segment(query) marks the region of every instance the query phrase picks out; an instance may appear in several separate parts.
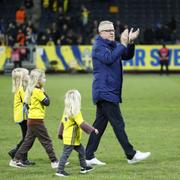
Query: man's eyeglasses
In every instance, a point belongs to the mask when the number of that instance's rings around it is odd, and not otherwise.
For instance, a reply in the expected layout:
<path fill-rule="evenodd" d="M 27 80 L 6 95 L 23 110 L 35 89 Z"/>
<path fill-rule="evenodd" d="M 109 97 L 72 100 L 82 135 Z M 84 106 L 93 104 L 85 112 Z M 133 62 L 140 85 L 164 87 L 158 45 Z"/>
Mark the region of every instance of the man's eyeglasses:
<path fill-rule="evenodd" d="M 109 30 L 103 30 L 101 31 L 110 32 L 115 32 L 115 30 L 111 29 Z"/>

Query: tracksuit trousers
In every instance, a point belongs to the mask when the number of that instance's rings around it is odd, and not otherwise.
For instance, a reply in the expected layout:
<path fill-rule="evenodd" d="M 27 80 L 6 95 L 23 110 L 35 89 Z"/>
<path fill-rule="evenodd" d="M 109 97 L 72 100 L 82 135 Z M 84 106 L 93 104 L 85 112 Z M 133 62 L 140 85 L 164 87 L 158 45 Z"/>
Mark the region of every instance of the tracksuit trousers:
<path fill-rule="evenodd" d="M 107 126 L 108 122 L 110 122 L 110 123 L 113 128 L 115 134 L 118 140 L 122 147 L 127 158 L 128 159 L 132 159 L 136 152 L 133 148 L 128 139 L 127 135 L 125 131 L 125 125 L 120 109 L 119 104 L 114 103 L 106 101 L 100 101 L 95 105 L 97 106 L 96 117 L 96 118 L 93 125 L 94 128 L 98 129 L 99 133 L 100 134 L 91 133 L 86 148 L 86 159 L 89 160 L 95 157 L 94 153 L 95 153 L 97 149 L 100 142 L 102 136 Z"/>

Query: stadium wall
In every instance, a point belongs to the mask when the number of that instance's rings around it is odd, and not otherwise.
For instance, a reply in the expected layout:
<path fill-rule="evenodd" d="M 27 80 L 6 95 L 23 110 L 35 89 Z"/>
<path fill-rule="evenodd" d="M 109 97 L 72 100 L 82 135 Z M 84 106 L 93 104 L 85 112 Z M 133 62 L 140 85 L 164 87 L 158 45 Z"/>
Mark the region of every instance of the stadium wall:
<path fill-rule="evenodd" d="M 34 55 L 34 59 L 34 63 L 35 67 L 40 68 L 45 70 L 62 71 L 76 70 L 77 71 L 92 71 L 92 60 L 91 55 L 92 45 L 81 45 L 77 46 L 75 45 L 73 46 L 36 46 L 36 50 Z M 162 47 L 159 45 L 137 45 L 136 48 L 134 58 L 129 61 L 123 61 L 124 71 L 159 71 L 159 61 L 158 50 Z M 170 64 L 169 69 L 173 71 L 180 71 L 180 45 L 168 45 L 167 47 L 170 51 Z M 10 51 L 11 51 L 9 47 L 1 46 L 0 49 L 0 70 L 3 71 L 5 66 L 11 55 Z"/>

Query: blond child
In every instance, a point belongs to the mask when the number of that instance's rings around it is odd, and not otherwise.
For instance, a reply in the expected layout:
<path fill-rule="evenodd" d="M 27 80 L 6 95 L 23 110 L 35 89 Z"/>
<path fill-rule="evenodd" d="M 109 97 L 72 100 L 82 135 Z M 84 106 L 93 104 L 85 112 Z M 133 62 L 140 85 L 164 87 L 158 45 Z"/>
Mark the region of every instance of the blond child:
<path fill-rule="evenodd" d="M 98 130 L 87 124 L 83 119 L 81 112 L 81 96 L 78 90 L 70 90 L 66 93 L 64 103 L 65 104 L 64 111 L 61 122 L 59 126 L 58 137 L 63 140 L 64 148 L 63 147 L 63 152 L 61 156 L 58 168 L 56 174 L 58 176 L 67 176 L 69 175 L 64 169 L 68 158 L 73 150 L 77 151 L 79 155 L 79 159 L 81 168 L 80 173 L 84 174 L 94 169 L 90 166 L 87 166 L 85 158 L 85 151 L 83 146 L 80 141 L 81 141 L 81 138 L 82 130 L 89 134 L 92 133 L 98 134 Z"/>
<path fill-rule="evenodd" d="M 13 161 L 14 167 L 22 167 L 26 166 L 23 163 L 22 159 L 24 154 L 28 152 L 31 148 L 36 138 L 38 138 L 38 139 L 46 151 L 48 155 L 51 162 L 51 167 L 56 169 L 58 165 L 58 161 L 55 154 L 53 147 L 52 142 L 44 123 L 45 111 L 45 106 L 49 106 L 50 102 L 50 100 L 46 93 L 44 91 L 43 86 L 45 85 L 46 79 L 44 71 L 37 69 L 33 69 L 30 74 L 30 78 L 26 92 L 24 101 L 29 104 L 29 108 L 27 124 L 28 128 L 27 133 L 25 139 L 23 143 L 17 152 L 15 156 Z"/>
<path fill-rule="evenodd" d="M 23 108 L 24 94 L 27 87 L 28 82 L 29 78 L 29 72 L 27 69 L 23 68 L 17 68 L 12 71 L 12 91 L 14 94 L 14 119 L 15 123 L 19 125 L 21 129 L 22 137 L 22 138 L 15 148 L 11 149 L 8 153 L 10 156 L 13 159 L 16 153 L 21 145 L 24 141 L 25 136 L 27 131 L 27 117 L 25 113 L 23 112 Z M 23 158 L 22 159 L 23 163 L 27 165 L 34 165 L 34 163 L 28 160 L 27 155 L 27 153 L 25 153 Z M 12 160 L 11 160 L 9 164 L 11 167 L 12 163 Z"/>

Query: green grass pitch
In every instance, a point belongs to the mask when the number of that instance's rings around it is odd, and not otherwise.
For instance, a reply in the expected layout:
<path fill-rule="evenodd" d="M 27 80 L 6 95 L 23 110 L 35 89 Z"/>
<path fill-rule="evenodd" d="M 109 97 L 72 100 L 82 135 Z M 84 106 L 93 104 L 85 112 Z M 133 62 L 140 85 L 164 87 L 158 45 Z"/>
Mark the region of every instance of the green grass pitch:
<path fill-rule="evenodd" d="M 88 180 L 176 180 L 180 179 L 180 75 L 163 76 L 157 75 L 130 75 L 124 74 L 123 101 L 121 105 L 121 109 L 126 125 L 126 130 L 130 141 L 136 149 L 143 151 L 151 151 L 151 157 L 145 161 L 138 164 L 132 165 L 127 164 L 123 151 L 116 139 L 111 126 L 108 126 L 101 140 L 96 156 L 101 160 L 106 162 L 107 166 L 96 166 L 95 170 L 85 175 L 79 173 L 80 168 L 76 152 L 73 152 L 69 159 L 70 163 L 66 168 L 66 171 L 71 174 L 69 180 L 83 179 Z M 29 159 L 36 162 L 35 166 L 24 169 L 19 169 L 13 168 L 8 165 L 10 158 L 7 153 L 20 139 L 21 135 L 19 126 L 14 124 L 13 119 L 13 95 L 11 92 L 11 76 L 0 76 L 0 179 L 5 180 L 9 180 L 13 179 L 20 180 L 28 180 L 63 179 L 54 175 L 55 171 L 51 169 L 49 160 L 43 148 L 37 140 L 29 153 Z M 95 107 L 92 102 L 91 97 L 92 74 L 70 75 L 61 75 L 47 75 L 46 91 L 51 99 L 51 105 L 47 108 L 45 122 L 46 126 L 53 141 L 53 143 L 58 159 L 62 151 L 62 142 L 57 139 L 57 132 L 58 126 L 63 110 L 63 100 L 65 92 L 69 89 L 74 88 L 78 89 L 82 95 L 82 111 L 84 120 L 91 124 L 93 123 L 95 115 Z M 85 146 L 89 135 L 83 134 L 82 142 Z"/>

